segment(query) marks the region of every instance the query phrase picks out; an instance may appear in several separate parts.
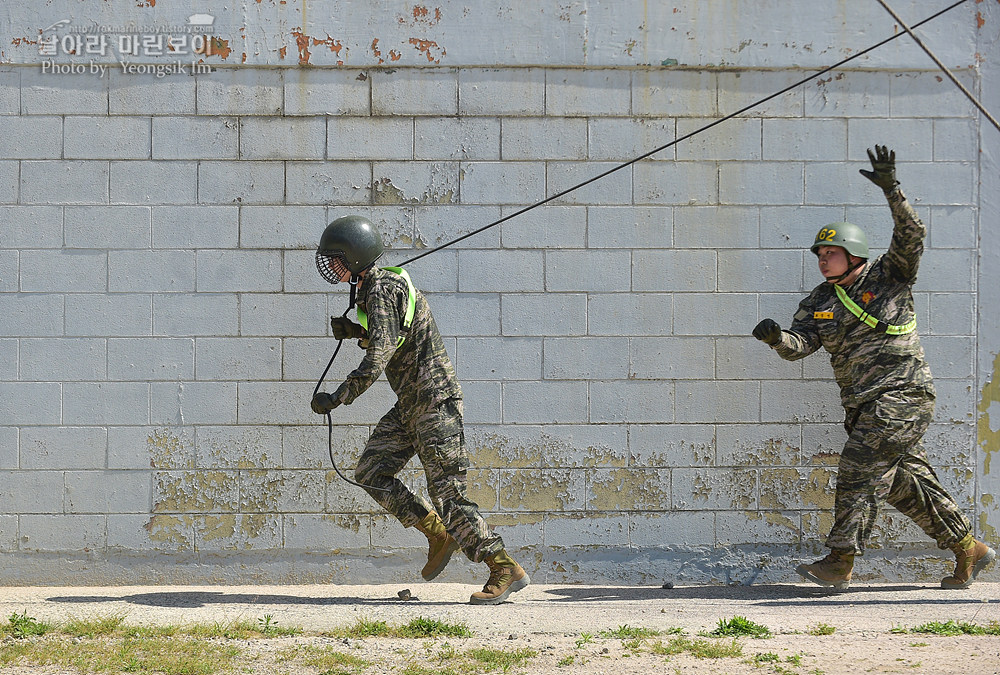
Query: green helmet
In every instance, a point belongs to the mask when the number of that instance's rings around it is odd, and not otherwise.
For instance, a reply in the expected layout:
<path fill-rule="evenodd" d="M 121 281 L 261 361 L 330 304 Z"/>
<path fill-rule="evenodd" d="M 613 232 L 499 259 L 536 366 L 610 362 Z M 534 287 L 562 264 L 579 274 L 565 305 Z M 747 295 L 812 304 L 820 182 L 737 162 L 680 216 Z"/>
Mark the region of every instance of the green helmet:
<path fill-rule="evenodd" d="M 838 246 L 844 248 L 849 255 L 865 259 L 869 257 L 867 238 L 863 230 L 856 225 L 846 222 L 830 223 L 823 227 L 817 234 L 811 249 L 814 254 L 819 255 L 818 250 L 820 246 Z"/>
<path fill-rule="evenodd" d="M 316 254 L 317 267 L 321 275 L 331 283 L 338 283 L 341 275 L 338 271 L 338 265 L 342 265 L 355 276 L 372 266 L 382 255 L 384 248 L 379 232 L 368 219 L 362 216 L 348 215 L 335 220 L 328 225 L 322 235 Z"/>

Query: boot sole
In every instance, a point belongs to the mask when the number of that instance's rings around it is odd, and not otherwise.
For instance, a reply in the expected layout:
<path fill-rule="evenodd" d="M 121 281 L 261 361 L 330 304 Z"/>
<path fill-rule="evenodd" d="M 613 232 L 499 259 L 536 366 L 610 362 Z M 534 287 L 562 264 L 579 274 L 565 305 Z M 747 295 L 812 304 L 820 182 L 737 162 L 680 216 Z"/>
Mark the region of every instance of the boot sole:
<path fill-rule="evenodd" d="M 956 590 L 968 588 L 972 583 L 980 572 L 992 564 L 997 559 L 997 554 L 992 548 L 988 548 L 987 553 L 974 564 L 970 578 L 962 584 L 946 584 L 944 578 L 941 582 L 941 588 L 952 590 Z"/>
<path fill-rule="evenodd" d="M 515 581 L 501 594 L 494 598 L 482 599 L 474 597 L 470 598 L 470 604 L 477 605 L 495 605 L 504 602 L 510 594 L 521 590 L 530 584 L 530 578 L 526 572 L 523 577 Z"/>
<path fill-rule="evenodd" d="M 808 570 L 806 565 L 802 564 L 796 568 L 796 572 L 806 579 L 821 586 L 838 590 L 848 590 L 850 581 L 833 582 L 822 579 L 814 575 Z"/>
<path fill-rule="evenodd" d="M 451 557 L 454 552 L 458 551 L 460 547 L 457 542 L 453 540 L 451 544 L 449 544 L 441 561 L 435 569 L 428 571 L 422 571 L 422 578 L 426 581 L 430 581 L 437 577 L 445 568 L 449 562 Z"/>

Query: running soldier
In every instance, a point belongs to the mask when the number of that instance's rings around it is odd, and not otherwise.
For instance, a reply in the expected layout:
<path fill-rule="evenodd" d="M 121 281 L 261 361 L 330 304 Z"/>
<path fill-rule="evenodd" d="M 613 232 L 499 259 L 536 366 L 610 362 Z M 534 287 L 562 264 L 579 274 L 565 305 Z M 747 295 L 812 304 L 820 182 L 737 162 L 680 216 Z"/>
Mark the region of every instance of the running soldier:
<path fill-rule="evenodd" d="M 330 283 L 350 282 L 352 295 L 357 291 L 357 324 L 346 317 L 331 317 L 332 334 L 337 340 L 356 338 L 366 351 L 361 363 L 332 394 L 317 392 L 311 404 L 314 413 L 325 414 L 342 404 L 351 404 L 384 373 L 399 400 L 377 425 L 358 461 L 354 476 L 372 498 L 407 527 L 415 527 L 429 539 L 428 560 L 420 575 L 430 581 L 442 572 L 453 553 L 460 548 L 472 562 L 485 562 L 491 572 L 483 590 L 472 594 L 470 604 L 496 605 L 531 583 L 528 574 L 506 552 L 501 537 L 491 530 L 467 494 L 468 453 L 464 443 L 462 391 L 424 295 L 414 288 L 407 272 L 400 268 L 375 268 L 374 264 L 384 252 L 381 237 L 370 221 L 360 216 L 346 216 L 333 221 L 323 232 L 316 256 L 318 272 Z M 416 454 L 425 470 L 427 486 L 433 506 L 395 477 Z"/>
<path fill-rule="evenodd" d="M 997 557 L 993 549 L 973 538 L 970 523 L 939 481 L 920 442 L 933 417 L 935 394 L 931 374 L 916 332 L 912 291 L 923 249 L 925 227 L 901 191 L 895 173 L 895 154 L 883 146 L 875 146 L 875 154 L 868 150 L 873 170 L 860 172 L 884 191 L 895 224 L 888 252 L 869 262 L 867 239 L 861 228 L 849 223 L 834 223 L 820 229 L 810 250 L 818 256 L 819 270 L 826 280 L 801 302 L 788 331 L 771 319 L 761 320 L 752 333 L 786 360 L 798 360 L 824 347 L 829 353 L 846 414 L 844 424 L 848 437 L 839 461 L 835 501 L 835 522 L 825 544 L 831 552 L 818 562 L 798 565 L 797 573 L 821 586 L 848 589 L 855 556 L 863 554 L 881 506 L 885 501 L 916 522 L 943 549 L 951 549 L 957 558 L 954 572 L 940 581 L 943 589 L 963 589 Z"/>

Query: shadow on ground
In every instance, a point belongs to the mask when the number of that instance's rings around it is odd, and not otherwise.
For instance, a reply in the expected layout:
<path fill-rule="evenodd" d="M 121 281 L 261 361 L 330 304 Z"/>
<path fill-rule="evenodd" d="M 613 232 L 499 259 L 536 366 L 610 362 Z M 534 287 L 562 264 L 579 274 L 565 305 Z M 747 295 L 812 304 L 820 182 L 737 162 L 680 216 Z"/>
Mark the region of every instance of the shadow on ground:
<path fill-rule="evenodd" d="M 125 602 L 144 606 L 186 608 L 197 608 L 213 605 L 307 605 L 320 606 L 363 605 L 374 606 L 395 605 L 418 602 L 423 605 L 454 605 L 449 601 L 423 601 L 417 596 L 413 596 L 406 602 L 397 597 L 377 598 L 364 598 L 347 596 L 335 597 L 312 597 L 289 595 L 235 593 L 196 591 L 167 592 L 146 593 L 118 596 L 85 595 L 79 596 L 57 596 L 46 598 L 48 602 L 83 604 L 103 602 Z"/>

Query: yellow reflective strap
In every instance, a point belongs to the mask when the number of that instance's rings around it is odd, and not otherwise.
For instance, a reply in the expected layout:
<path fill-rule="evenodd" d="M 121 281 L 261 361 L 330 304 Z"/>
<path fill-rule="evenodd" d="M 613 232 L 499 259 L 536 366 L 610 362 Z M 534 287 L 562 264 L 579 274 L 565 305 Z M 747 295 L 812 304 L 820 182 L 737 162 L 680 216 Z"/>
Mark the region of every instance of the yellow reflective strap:
<path fill-rule="evenodd" d="M 916 320 L 915 317 L 905 324 L 901 325 L 891 325 L 887 327 L 886 332 L 887 334 L 896 335 L 901 335 L 911 333 L 916 327 Z"/>
<path fill-rule="evenodd" d="M 403 323 L 403 329 L 409 329 L 415 314 L 416 292 L 408 273 L 402 268 L 398 267 L 384 267 L 383 270 L 392 272 L 400 276 L 406 281 L 408 289 L 408 298 L 407 307 Z M 358 321 L 364 330 L 368 331 L 368 318 L 366 313 L 359 305 L 356 310 Z M 405 338 L 401 335 L 398 339 L 396 347 L 399 348 L 404 342 Z"/>
<path fill-rule="evenodd" d="M 855 303 L 847 294 L 840 285 L 834 284 L 835 291 L 842 304 L 854 315 L 861 321 L 870 327 L 881 332 L 892 335 L 902 335 L 907 334 L 915 330 L 916 326 L 916 321 L 915 317 L 905 324 L 901 325 L 891 325 L 884 322 L 871 315 Z"/>

